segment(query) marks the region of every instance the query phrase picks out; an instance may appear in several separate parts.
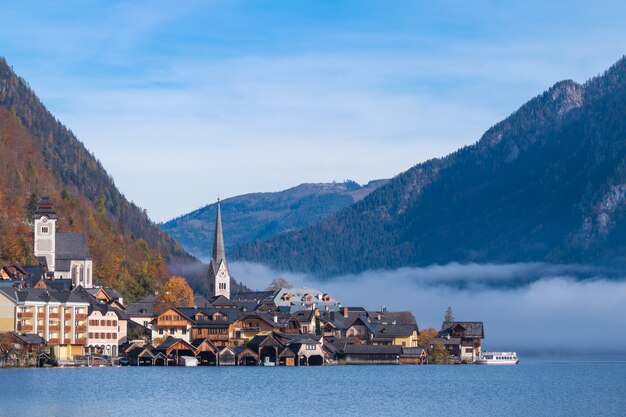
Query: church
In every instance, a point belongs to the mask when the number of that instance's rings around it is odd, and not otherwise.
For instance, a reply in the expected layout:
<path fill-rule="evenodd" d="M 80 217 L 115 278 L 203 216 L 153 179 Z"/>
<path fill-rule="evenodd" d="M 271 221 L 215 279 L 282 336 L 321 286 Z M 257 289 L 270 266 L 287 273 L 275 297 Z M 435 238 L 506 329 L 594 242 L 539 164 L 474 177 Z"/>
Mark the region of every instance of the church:
<path fill-rule="evenodd" d="M 62 233 L 56 231 L 56 223 L 58 217 L 49 196 L 43 196 L 39 202 L 33 216 L 34 224 L 34 254 L 41 266 L 46 270 L 48 277 L 58 279 L 71 279 L 72 288 L 81 285 L 85 288 L 93 288 L 93 263 L 86 237 L 84 233 Z"/>
<path fill-rule="evenodd" d="M 231 278 L 226 260 L 224 242 L 222 229 L 220 201 L 218 197 L 217 206 L 217 210 L 212 257 L 209 266 L 208 276 L 209 284 L 209 290 L 208 294 L 210 299 L 217 296 L 223 296 L 229 299 L 231 295 L 230 290 L 230 282 Z"/>

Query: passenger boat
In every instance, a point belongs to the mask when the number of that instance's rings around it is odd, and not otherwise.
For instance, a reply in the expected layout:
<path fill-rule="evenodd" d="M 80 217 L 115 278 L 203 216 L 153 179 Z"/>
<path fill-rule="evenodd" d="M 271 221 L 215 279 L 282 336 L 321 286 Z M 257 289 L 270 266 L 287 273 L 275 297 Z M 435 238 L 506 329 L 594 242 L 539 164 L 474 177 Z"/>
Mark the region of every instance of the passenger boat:
<path fill-rule="evenodd" d="M 489 365 L 515 365 L 519 363 L 519 360 L 517 356 L 516 352 L 482 352 L 479 358 L 476 362 L 476 364 Z"/>

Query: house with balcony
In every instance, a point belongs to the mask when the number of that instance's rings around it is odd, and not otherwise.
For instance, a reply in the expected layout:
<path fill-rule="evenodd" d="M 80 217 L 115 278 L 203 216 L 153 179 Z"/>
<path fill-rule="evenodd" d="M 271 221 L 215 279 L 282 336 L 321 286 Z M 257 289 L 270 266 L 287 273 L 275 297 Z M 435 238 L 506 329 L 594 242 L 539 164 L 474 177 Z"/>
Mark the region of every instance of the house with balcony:
<path fill-rule="evenodd" d="M 4 314 L 6 314 L 6 304 L 13 305 L 13 331 L 20 333 L 30 333 L 38 335 L 47 341 L 49 346 L 53 347 L 59 361 L 72 360 L 77 356 L 82 356 L 84 352 L 83 348 L 86 343 L 87 333 L 87 320 L 89 303 L 77 295 L 71 292 L 62 292 L 38 288 L 24 288 L 0 288 Z"/>
<path fill-rule="evenodd" d="M 188 343 L 192 340 L 191 335 L 191 330 L 193 323 L 193 319 L 189 317 L 179 309 L 174 307 L 166 310 L 160 314 L 159 314 L 150 322 L 151 334 L 152 339 L 161 339 L 169 336 L 183 340 Z"/>

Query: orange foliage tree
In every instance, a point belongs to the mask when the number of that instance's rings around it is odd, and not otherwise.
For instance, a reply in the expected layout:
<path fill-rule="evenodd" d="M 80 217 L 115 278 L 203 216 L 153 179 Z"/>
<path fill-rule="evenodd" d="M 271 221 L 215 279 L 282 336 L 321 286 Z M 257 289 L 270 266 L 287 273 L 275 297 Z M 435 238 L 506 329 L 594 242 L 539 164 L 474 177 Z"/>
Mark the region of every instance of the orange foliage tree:
<path fill-rule="evenodd" d="M 194 296 L 193 291 L 187 283 L 185 278 L 177 276 L 171 276 L 162 288 L 157 297 L 154 309 L 156 313 L 160 313 L 171 307 L 192 307 L 194 304 Z"/>
<path fill-rule="evenodd" d="M 439 336 L 437 330 L 432 327 L 429 328 L 420 330 L 420 333 L 418 341 L 418 345 L 420 346 L 424 346 L 428 345 L 430 340 Z"/>

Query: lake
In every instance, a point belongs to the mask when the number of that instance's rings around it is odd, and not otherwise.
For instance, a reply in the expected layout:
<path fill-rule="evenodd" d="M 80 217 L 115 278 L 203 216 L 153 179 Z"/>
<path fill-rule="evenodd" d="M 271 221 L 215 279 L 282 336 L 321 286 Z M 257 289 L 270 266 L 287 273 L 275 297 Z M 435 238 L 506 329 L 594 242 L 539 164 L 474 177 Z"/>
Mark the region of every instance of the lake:
<path fill-rule="evenodd" d="M 280 368 L 246 367 L 150 368 L 0 369 L 0 416 L 166 416 L 234 415 L 277 416 L 287 415 L 298 416 L 391 416 L 414 415 L 531 416 L 582 415 L 622 416 L 626 414 L 626 356 L 523 357 L 519 366 L 343 366 Z"/>

